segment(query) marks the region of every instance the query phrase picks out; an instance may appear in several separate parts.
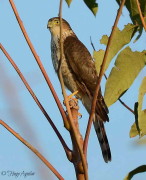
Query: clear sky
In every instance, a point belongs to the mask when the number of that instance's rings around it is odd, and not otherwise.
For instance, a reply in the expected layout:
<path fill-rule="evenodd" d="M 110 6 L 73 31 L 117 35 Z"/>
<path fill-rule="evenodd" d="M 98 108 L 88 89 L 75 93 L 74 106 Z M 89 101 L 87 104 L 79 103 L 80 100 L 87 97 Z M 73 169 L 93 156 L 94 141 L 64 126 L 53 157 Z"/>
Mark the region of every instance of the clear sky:
<path fill-rule="evenodd" d="M 75 180 L 75 175 L 73 165 L 67 159 L 63 149 L 55 134 L 47 121 L 24 86 L 16 72 L 0 50 L 0 118 L 21 135 L 44 155 L 61 174 L 67 180 Z M 128 172 L 137 167 L 146 163 L 146 146 L 137 144 L 138 137 L 133 139 L 129 139 L 129 130 L 134 121 L 134 115 L 117 102 L 109 108 L 110 122 L 106 124 L 106 128 L 112 153 L 112 161 L 106 164 L 103 160 L 97 139 L 93 127 L 91 133 L 88 152 L 88 163 L 90 180 L 122 180 Z M 64 129 L 61 117 L 47 85 L 25 41 L 8 0 L 0 0 L 0 20 L 1 24 L 0 31 L 0 41 L 9 53 L 20 69 L 28 81 L 41 102 L 44 106 L 64 138 L 71 148 L 70 138 L 68 132 Z M 59 0 L 36 0 L 28 0 L 22 1 L 14 0 L 15 4 L 31 40 L 37 52 L 41 59 L 59 97 L 62 103 L 63 99 L 59 82 L 52 65 L 50 50 L 50 33 L 47 29 L 47 20 L 58 15 Z M 83 1 L 73 0 L 70 9 L 64 2 L 63 9 L 63 17 L 67 20 L 78 37 L 86 46 L 92 54 L 93 50 L 90 41 L 90 35 L 96 49 L 106 48 L 99 43 L 100 38 L 105 34 L 109 35 L 114 22 L 118 7 L 117 3 L 113 0 L 109 1 L 103 0 L 99 2 L 99 9 L 96 19 L 85 5 Z M 9 177 L 9 172 L 34 172 L 34 175 L 26 178 L 29 180 L 52 180 L 57 179 L 49 170 L 32 152 L 2 127 L 0 125 L 0 179 L 4 180 L 17 179 L 13 176 Z M 146 69 L 143 69 L 129 90 L 122 98 L 132 109 L 137 100 L 138 89 L 142 80 L 146 73 Z M 80 103 L 80 112 L 84 116 L 80 120 L 80 127 L 81 131 L 84 135 L 88 117 L 87 113 Z M 146 41 L 146 35 L 144 32 L 140 40 L 130 46 L 134 50 L 144 50 Z M 130 22 L 126 9 L 124 8 L 118 27 L 122 29 L 124 25 Z M 144 173 L 134 177 L 133 180 L 142 180 L 146 179 L 146 174 Z M 108 75 L 115 62 L 112 62 L 106 75 Z M 102 87 L 104 92 L 105 81 L 103 78 Z M 19 177 L 19 179 L 24 179 L 24 177 Z"/>

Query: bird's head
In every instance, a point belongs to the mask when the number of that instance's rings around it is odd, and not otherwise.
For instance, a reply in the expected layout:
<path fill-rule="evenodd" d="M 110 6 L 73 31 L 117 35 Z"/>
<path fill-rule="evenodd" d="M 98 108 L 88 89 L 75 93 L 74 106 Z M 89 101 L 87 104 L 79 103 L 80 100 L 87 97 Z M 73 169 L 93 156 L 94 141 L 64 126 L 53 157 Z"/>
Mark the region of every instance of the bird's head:
<path fill-rule="evenodd" d="M 48 22 L 47 27 L 53 35 L 60 35 L 60 18 L 59 17 L 55 17 L 48 20 Z M 66 20 L 62 19 L 62 28 L 63 32 L 72 31 L 70 25 L 69 24 Z"/>

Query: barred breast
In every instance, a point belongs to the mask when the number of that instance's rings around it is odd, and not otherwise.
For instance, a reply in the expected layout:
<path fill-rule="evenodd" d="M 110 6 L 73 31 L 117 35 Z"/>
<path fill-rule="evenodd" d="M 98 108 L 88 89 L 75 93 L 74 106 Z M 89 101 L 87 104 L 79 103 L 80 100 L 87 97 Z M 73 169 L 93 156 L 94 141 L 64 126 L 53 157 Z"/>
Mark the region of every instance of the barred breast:
<path fill-rule="evenodd" d="M 66 60 L 64 55 L 63 55 L 61 68 L 63 79 L 64 79 L 64 83 L 67 88 L 68 89 L 72 92 L 74 92 L 78 90 L 79 90 L 79 88 L 74 76 L 71 69 L 70 68 Z M 57 74 L 58 70 L 59 63 L 60 57 L 60 46 L 57 39 L 57 44 L 56 41 L 55 43 L 56 39 L 52 38 L 51 41 L 51 51 L 52 61 L 54 68 Z M 78 94 L 78 96 L 81 96 L 79 94 Z M 79 97 L 77 97 L 79 98 L 81 97 Z"/>

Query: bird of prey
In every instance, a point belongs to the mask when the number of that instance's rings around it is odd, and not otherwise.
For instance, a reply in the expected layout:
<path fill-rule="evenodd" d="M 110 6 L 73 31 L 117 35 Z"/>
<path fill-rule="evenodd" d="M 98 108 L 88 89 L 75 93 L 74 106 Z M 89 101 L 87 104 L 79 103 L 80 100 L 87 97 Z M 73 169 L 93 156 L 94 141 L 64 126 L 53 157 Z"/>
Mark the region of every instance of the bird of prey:
<path fill-rule="evenodd" d="M 88 112 L 89 114 L 91 110 L 91 105 L 98 77 L 95 66 L 95 62 L 87 49 L 81 41 L 77 37 L 66 20 L 62 19 L 62 35 L 63 51 L 61 69 L 62 74 L 65 85 L 68 89 L 72 92 L 78 91 L 76 98 L 80 99 Z M 109 145 L 108 141 L 104 127 L 104 122 L 109 121 L 108 115 L 108 109 L 105 103 L 100 90 L 97 99 L 95 115 L 93 122 L 95 129 L 99 142 L 105 162 L 111 161 L 111 154 Z M 47 26 L 51 33 L 51 52 L 53 65 L 56 72 L 58 72 L 58 68 L 60 59 L 60 20 L 58 16 L 53 18 L 49 19 Z"/>

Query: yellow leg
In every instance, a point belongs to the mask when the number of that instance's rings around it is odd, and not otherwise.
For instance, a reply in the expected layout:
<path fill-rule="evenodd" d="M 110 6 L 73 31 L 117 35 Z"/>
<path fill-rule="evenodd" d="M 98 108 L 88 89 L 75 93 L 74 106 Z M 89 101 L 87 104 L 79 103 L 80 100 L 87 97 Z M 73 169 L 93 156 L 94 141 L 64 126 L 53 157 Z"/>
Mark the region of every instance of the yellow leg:
<path fill-rule="evenodd" d="M 76 91 L 74 92 L 68 96 L 67 95 L 67 100 L 70 101 L 72 99 L 76 101 L 77 101 L 77 99 L 72 97 L 78 93 L 78 91 Z M 63 101 L 63 102 L 65 106 L 65 101 Z"/>
<path fill-rule="evenodd" d="M 79 91 L 78 90 L 74 92 L 68 96 L 68 99 L 72 99 L 72 97 L 76 95 Z M 73 97 L 73 99 L 74 99 L 74 98 Z"/>
<path fill-rule="evenodd" d="M 74 101 L 78 101 L 78 99 L 72 97 L 75 96 L 79 91 L 78 90 L 74 92 L 68 96 L 67 97 L 67 98 L 69 102 L 72 98 Z M 81 119 L 82 118 L 82 114 L 80 113 L 78 113 L 78 117 L 79 115 Z M 65 106 L 65 101 L 63 102 L 64 104 Z"/>

